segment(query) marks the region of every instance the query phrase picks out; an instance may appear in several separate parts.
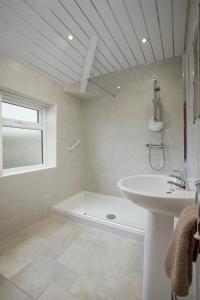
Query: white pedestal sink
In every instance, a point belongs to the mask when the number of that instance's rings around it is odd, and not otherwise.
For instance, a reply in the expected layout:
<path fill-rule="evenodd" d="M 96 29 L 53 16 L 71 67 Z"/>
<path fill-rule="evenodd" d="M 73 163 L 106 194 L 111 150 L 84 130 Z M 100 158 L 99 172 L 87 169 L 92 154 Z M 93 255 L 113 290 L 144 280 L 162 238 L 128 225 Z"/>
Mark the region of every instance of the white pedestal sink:
<path fill-rule="evenodd" d="M 145 236 L 144 263 L 143 288 L 143 300 L 169 300 L 171 296 L 170 284 L 164 270 L 164 260 L 169 244 L 170 239 L 173 232 L 174 221 L 174 217 L 178 217 L 180 213 L 186 206 L 194 203 L 195 194 L 195 190 L 188 191 L 181 189 L 177 189 L 171 193 L 169 193 L 170 187 L 167 181 L 169 180 L 169 176 L 165 175 L 138 175 L 136 176 L 132 176 L 120 179 L 117 184 L 119 188 L 125 196 L 136 204 L 144 208 L 148 209 L 148 218 L 147 231 Z"/>

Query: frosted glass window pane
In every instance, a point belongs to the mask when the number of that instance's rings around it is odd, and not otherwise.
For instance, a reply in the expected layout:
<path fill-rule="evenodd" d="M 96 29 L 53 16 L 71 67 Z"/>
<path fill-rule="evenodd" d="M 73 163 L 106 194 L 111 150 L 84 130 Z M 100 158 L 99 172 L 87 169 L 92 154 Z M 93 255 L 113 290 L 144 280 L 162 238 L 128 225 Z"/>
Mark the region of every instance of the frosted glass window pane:
<path fill-rule="evenodd" d="M 35 130 L 18 128 L 4 127 L 2 128 L 3 140 L 3 168 L 6 169 L 34 165 L 38 165 L 43 163 L 42 147 L 42 130 Z"/>
<path fill-rule="evenodd" d="M 16 120 L 25 121 L 36 123 L 38 122 L 38 117 L 39 113 L 38 110 L 34 109 L 32 109 L 16 105 L 4 102 L 2 102 L 2 117 L 5 118 L 12 119 Z"/>

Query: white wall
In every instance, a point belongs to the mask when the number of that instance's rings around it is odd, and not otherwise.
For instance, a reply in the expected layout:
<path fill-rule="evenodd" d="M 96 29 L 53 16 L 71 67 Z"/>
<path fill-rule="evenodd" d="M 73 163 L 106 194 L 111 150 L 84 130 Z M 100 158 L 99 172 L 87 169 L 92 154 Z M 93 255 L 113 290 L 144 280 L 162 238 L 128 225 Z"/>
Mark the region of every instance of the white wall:
<path fill-rule="evenodd" d="M 64 93 L 63 87 L 51 79 L 43 73 L 3 56 L 0 56 L 0 87 L 13 90 L 17 92 L 22 93 L 57 104 L 57 167 L 50 169 L 5 177 L 0 177 L 0 238 L 9 234 L 47 214 L 51 205 L 73 194 L 78 192 L 83 188 L 82 183 L 82 144 L 72 152 L 67 152 L 67 146 L 78 138 L 82 139 L 81 121 L 82 115 L 82 102 Z"/>
<path fill-rule="evenodd" d="M 104 93 L 104 97 L 95 99 L 86 99 L 84 102 L 84 136 L 85 164 L 87 168 L 85 175 L 85 186 L 87 190 L 109 194 L 120 194 L 116 186 L 116 181 L 121 177 L 134 174 L 151 173 L 153 172 L 149 165 L 148 156 L 148 151 L 144 144 L 149 143 L 160 143 L 160 134 L 151 132 L 148 128 L 148 124 L 153 112 L 153 77 L 158 77 L 158 81 L 161 88 L 161 99 L 163 106 L 165 127 L 164 134 L 164 141 L 166 145 L 166 166 L 162 173 L 168 173 L 173 169 L 183 169 L 183 99 L 182 94 L 183 90 L 181 57 L 176 57 L 159 63 L 154 63 L 149 65 L 136 67 L 128 70 L 105 75 L 95 80 L 102 85 L 114 93 L 118 93 L 115 98 L 108 96 Z M 158 166 L 162 163 L 162 157 L 158 151 L 153 157 L 154 164 Z M 98 94 L 102 94 L 101 90 L 90 84 L 87 93 L 92 92 Z M 119 91 L 115 88 L 118 84 L 122 85 Z"/>
<path fill-rule="evenodd" d="M 198 151 L 197 153 L 198 147 L 197 143 L 198 137 L 198 126 L 197 121 L 194 125 L 193 120 L 193 43 L 194 33 L 197 25 L 198 19 L 198 0 L 191 0 L 190 3 L 188 18 L 187 26 L 186 43 L 186 54 L 185 59 L 186 75 L 185 73 L 186 79 L 186 93 L 187 115 L 187 135 L 188 143 L 187 160 L 188 176 L 193 179 L 197 179 L 198 175 L 198 166 L 200 162 L 198 162 Z"/>
<path fill-rule="evenodd" d="M 198 158 L 199 153 L 198 152 L 198 144 L 200 140 L 198 136 L 198 130 L 199 122 L 193 125 L 193 79 L 192 81 L 193 73 L 193 62 L 192 57 L 193 39 L 195 30 L 198 23 L 198 0 L 189 0 L 189 9 L 187 25 L 186 43 L 185 47 L 186 57 L 186 93 L 187 115 L 188 119 L 187 120 L 187 135 L 188 145 L 187 160 L 187 164 L 188 176 L 193 179 L 198 179 L 198 175 L 200 167 L 200 162 Z M 200 298 L 200 284 L 199 280 L 200 272 L 200 260 L 198 260 L 197 268 L 195 268 L 195 277 L 194 281 L 196 297 L 195 300 Z"/>

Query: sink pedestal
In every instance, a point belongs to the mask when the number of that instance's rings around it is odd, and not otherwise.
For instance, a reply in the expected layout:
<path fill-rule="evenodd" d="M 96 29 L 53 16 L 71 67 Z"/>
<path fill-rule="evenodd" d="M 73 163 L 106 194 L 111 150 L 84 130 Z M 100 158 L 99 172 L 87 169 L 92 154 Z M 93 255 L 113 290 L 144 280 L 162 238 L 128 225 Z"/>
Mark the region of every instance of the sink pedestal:
<path fill-rule="evenodd" d="M 171 296 L 170 282 L 165 273 L 164 267 L 164 263 L 166 254 L 173 231 L 174 221 L 173 217 L 153 212 L 148 211 L 148 215 L 147 230 L 145 237 L 144 254 L 144 265 L 143 288 L 143 300 L 169 300 Z"/>

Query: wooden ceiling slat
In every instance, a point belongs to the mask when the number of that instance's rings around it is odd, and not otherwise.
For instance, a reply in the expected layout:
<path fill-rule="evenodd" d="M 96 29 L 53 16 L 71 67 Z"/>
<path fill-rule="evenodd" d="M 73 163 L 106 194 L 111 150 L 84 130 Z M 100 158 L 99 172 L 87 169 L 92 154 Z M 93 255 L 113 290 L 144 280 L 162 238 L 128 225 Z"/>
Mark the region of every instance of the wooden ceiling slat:
<path fill-rule="evenodd" d="M 142 7 L 144 15 L 144 17 L 148 30 L 149 34 L 149 38 L 153 49 L 154 55 L 156 60 L 160 60 L 163 59 L 164 55 L 162 48 L 162 41 L 160 35 L 159 26 L 158 22 L 157 13 L 156 9 L 155 0 L 140 0 L 141 2 Z"/>
<path fill-rule="evenodd" d="M 182 54 L 184 49 L 185 35 L 186 18 L 187 14 L 187 0 L 173 0 L 173 4 L 174 20 L 174 47 L 175 51 L 174 55 L 178 55 Z"/>
<path fill-rule="evenodd" d="M 133 28 L 137 35 L 139 42 L 144 54 L 146 61 L 146 62 L 150 62 L 154 61 L 154 58 L 150 42 L 149 41 L 145 44 L 143 44 L 142 45 L 141 40 L 143 37 L 148 38 L 148 34 L 145 25 L 141 9 L 139 2 L 141 0 L 122 0 L 124 3 L 125 9 L 126 7 L 127 14 L 129 18 Z"/>
<path fill-rule="evenodd" d="M 88 0 L 50 0 L 46 1 L 36 0 L 5 0 L 0 2 L 0 34 L 1 38 L 0 45 L 0 51 L 6 53 L 14 58 L 29 64 L 40 70 L 44 71 L 57 81 L 68 83 L 78 82 L 80 79 L 91 38 L 95 34 L 98 38 L 98 45 L 91 73 L 92 77 L 120 70 L 125 70 L 138 64 L 143 64 L 182 54 L 184 49 L 185 30 L 187 11 L 187 0 Z M 74 34 L 74 39 L 71 43 L 66 37 L 70 33 Z M 145 45 L 140 42 L 143 36 L 149 39 Z M 117 78 L 113 84 L 115 89 Z M 125 76 L 130 73 L 124 72 Z"/>

